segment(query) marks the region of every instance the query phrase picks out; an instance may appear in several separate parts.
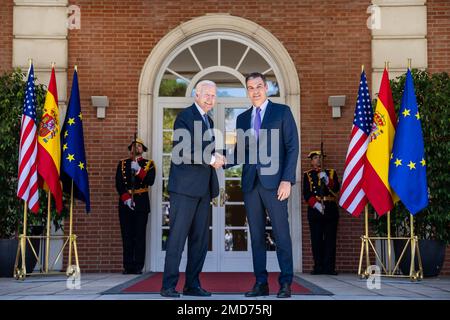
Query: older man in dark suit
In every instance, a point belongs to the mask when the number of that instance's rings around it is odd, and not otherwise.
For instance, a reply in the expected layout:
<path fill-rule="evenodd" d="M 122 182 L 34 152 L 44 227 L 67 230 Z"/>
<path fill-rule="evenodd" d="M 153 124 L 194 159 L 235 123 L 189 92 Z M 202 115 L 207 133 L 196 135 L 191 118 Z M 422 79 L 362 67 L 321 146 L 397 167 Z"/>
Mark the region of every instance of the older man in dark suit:
<path fill-rule="evenodd" d="M 251 238 L 254 271 L 256 282 L 252 290 L 244 294 L 248 297 L 264 296 L 270 294 L 267 280 L 265 232 L 266 215 L 267 211 L 271 221 L 277 256 L 281 272 L 278 280 L 280 286 L 277 297 L 282 298 L 287 298 L 291 296 L 291 285 L 293 277 L 293 269 L 292 246 L 288 218 L 287 204 L 291 191 L 291 187 L 296 181 L 296 169 L 299 150 L 298 132 L 294 118 L 288 106 L 271 102 L 267 97 L 268 87 L 264 74 L 258 73 L 253 73 L 246 77 L 247 92 L 253 106 L 240 115 L 236 119 L 237 141 L 232 157 L 233 161 L 226 165 L 227 168 L 237 164 L 243 164 L 242 179 L 242 189 Z"/>
<path fill-rule="evenodd" d="M 213 120 L 206 114 L 214 107 L 216 100 L 216 86 L 214 82 L 204 80 L 197 84 L 195 94 L 195 103 L 181 112 L 177 117 L 174 124 L 174 131 L 172 159 L 169 175 L 168 189 L 170 196 L 170 207 L 169 218 L 170 232 L 167 244 L 165 263 L 161 295 L 165 297 L 177 297 L 181 295 L 175 290 L 179 276 L 179 267 L 186 239 L 188 239 L 188 253 L 186 271 L 186 279 L 183 291 L 183 295 L 198 296 L 210 296 L 211 294 L 202 288 L 199 280 L 199 276 L 204 263 L 208 248 L 210 200 L 219 194 L 218 180 L 215 169 L 220 168 L 224 163 L 224 157 L 214 151 Z"/>

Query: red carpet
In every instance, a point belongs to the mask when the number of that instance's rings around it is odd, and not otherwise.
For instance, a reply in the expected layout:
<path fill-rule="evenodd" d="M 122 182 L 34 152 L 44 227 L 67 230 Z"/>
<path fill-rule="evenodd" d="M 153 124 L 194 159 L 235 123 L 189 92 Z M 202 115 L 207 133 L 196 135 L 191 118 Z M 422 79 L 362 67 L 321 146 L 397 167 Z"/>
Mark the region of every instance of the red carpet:
<path fill-rule="evenodd" d="M 242 294 L 251 289 L 256 281 L 252 272 L 203 272 L 200 276 L 200 280 L 203 288 L 208 291 L 215 293 L 231 293 Z M 162 273 L 152 273 L 140 281 L 121 290 L 126 293 L 159 293 L 161 288 L 162 280 Z M 279 291 L 278 277 L 279 273 L 269 273 L 269 288 L 271 294 L 275 294 Z M 312 291 L 298 283 L 294 281 L 291 286 L 292 294 L 312 294 Z M 184 273 L 180 273 L 180 277 L 178 282 L 177 291 L 182 292 L 185 279 Z"/>

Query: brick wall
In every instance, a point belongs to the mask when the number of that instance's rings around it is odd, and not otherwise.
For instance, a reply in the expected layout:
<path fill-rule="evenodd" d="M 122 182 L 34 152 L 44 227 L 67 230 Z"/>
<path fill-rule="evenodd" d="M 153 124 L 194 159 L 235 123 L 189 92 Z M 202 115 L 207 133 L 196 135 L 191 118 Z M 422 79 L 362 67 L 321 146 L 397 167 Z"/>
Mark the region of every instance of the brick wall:
<path fill-rule="evenodd" d="M 1 74 L 12 69 L 12 49 L 13 27 L 13 0 L 2 1 L 2 3 L 0 6 L 0 18 L 1 22 L 0 35 L 0 74 Z"/>
<path fill-rule="evenodd" d="M 427 32 L 428 46 L 428 65 L 430 73 L 441 72 L 446 72 L 450 74 L 450 2 L 447 0 L 432 0 L 427 2 L 427 18 L 428 28 Z M 450 275 L 450 246 L 447 246 L 446 255 L 446 259 L 443 267 L 442 274 Z"/>
<path fill-rule="evenodd" d="M 81 29 L 69 31 L 69 70 L 78 63 L 80 90 L 84 116 L 86 144 L 90 174 L 92 212 L 90 216 L 77 211 L 75 222 L 75 231 L 79 236 L 79 252 L 83 271 L 116 271 L 121 269 L 121 241 L 117 213 L 117 196 L 114 189 L 114 177 L 117 161 L 127 155 L 126 147 L 137 126 L 137 97 L 140 72 L 145 60 L 157 42 L 168 32 L 181 23 L 208 13 L 228 13 L 251 20 L 267 29 L 281 41 L 293 59 L 300 77 L 301 91 L 301 119 L 302 159 L 311 150 L 319 147 L 322 132 L 327 154 L 327 166 L 335 167 L 341 177 L 353 114 L 354 97 L 357 89 L 361 63 L 370 66 L 370 32 L 365 26 L 367 1 L 335 1 L 331 4 L 304 1 L 299 5 L 291 1 L 264 2 L 250 1 L 186 1 L 182 2 L 146 1 L 89 1 L 78 0 L 70 2 L 81 7 Z M 343 214 L 339 226 L 337 266 L 340 271 L 355 271 L 359 254 L 359 237 L 363 229 L 362 221 Z M 106 95 L 111 99 L 105 120 L 97 119 L 90 102 L 90 95 Z M 342 111 L 342 119 L 331 119 L 331 108 L 327 106 L 328 95 L 347 95 L 347 105 Z M 303 205 L 303 263 L 307 272 L 310 268 L 312 259 L 310 250 L 308 225 L 306 219 L 306 209 Z M 309 161 L 303 160 L 302 164 L 305 171 L 309 166 Z"/>
<path fill-rule="evenodd" d="M 447 0 L 432 0 L 427 2 L 427 23 L 428 31 L 427 29 L 428 49 L 428 66 L 431 73 L 446 71 L 445 72 L 450 73 L 450 2 Z"/>
<path fill-rule="evenodd" d="M 137 127 L 138 83 L 142 66 L 157 42 L 168 32 L 183 22 L 208 13 L 227 13 L 253 21 L 267 29 L 283 43 L 295 63 L 300 78 L 301 92 L 301 156 L 303 170 L 309 169 L 309 161 L 305 158 L 310 149 L 317 149 L 323 136 L 325 150 L 328 155 L 326 166 L 335 168 L 341 180 L 350 130 L 361 64 L 365 64 L 367 73 L 371 74 L 371 37 L 366 25 L 368 1 L 302 1 L 300 5 L 293 1 L 185 1 L 104 1 L 70 0 L 81 8 L 81 29 L 69 31 L 69 90 L 71 86 L 72 69 L 76 63 L 79 67 L 79 78 L 86 144 L 90 176 L 92 211 L 89 216 L 85 216 L 80 203 L 75 214 L 75 233 L 79 235 L 78 246 L 82 270 L 88 272 L 121 271 L 122 250 L 117 210 L 118 199 L 114 186 L 114 176 L 118 160 L 127 156 L 127 145 Z M 428 14 L 429 34 L 429 64 L 431 71 L 449 70 L 448 25 L 449 6 L 448 1 L 430 1 Z M 355 272 L 357 268 L 360 244 L 359 236 L 363 233 L 363 220 L 350 217 L 341 211 L 337 243 L 337 270 Z M 303 243 L 303 264 L 305 273 L 312 267 L 308 224 L 306 218 L 306 207 L 302 205 Z M 98 119 L 90 101 L 91 95 L 107 95 L 111 101 L 105 119 Z M 331 108 L 326 105 L 329 95 L 347 95 L 347 102 L 339 119 L 331 119 Z M 11 49 L 6 49 L 6 55 L 0 55 L 0 68 L 4 68 L 4 58 L 11 64 Z M 2 41 L 12 34 L 12 25 L 8 33 L 2 28 L 1 32 L 6 34 Z M 11 35 L 2 48 L 11 48 Z M 446 272 L 450 272 L 450 264 L 447 260 Z M 2 18 L 6 8 L 1 8 Z"/>

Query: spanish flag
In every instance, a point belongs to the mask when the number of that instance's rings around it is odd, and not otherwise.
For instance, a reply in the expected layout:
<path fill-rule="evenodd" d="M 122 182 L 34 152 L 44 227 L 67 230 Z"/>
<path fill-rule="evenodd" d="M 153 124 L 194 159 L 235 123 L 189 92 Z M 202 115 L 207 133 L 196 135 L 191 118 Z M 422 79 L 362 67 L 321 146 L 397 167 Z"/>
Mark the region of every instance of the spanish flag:
<path fill-rule="evenodd" d="M 53 195 L 55 202 L 57 211 L 60 213 L 63 207 L 62 200 L 62 188 L 59 176 L 60 170 L 61 153 L 60 142 L 60 131 L 58 103 L 56 80 L 54 67 L 52 68 L 51 76 L 45 101 L 43 114 L 39 125 L 38 136 L 38 155 L 37 155 L 39 182 L 40 187 L 47 191 L 49 190 Z"/>
<path fill-rule="evenodd" d="M 392 94 L 389 82 L 388 72 L 385 68 L 383 74 L 376 106 L 374 115 L 370 140 L 366 154 L 367 160 L 364 169 L 362 187 L 368 199 L 380 217 L 392 209 L 394 204 L 398 199 L 388 182 L 389 166 L 397 123 Z"/>

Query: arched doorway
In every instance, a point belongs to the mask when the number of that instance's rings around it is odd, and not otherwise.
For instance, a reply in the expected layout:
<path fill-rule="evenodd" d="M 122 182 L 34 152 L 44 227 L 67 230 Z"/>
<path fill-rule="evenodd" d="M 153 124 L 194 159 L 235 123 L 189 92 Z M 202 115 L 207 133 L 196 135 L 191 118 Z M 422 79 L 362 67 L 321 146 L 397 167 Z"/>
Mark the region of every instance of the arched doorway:
<path fill-rule="evenodd" d="M 151 195 L 152 203 L 152 213 L 148 229 L 147 270 L 160 271 L 164 268 L 165 242 L 169 232 L 168 221 L 169 200 L 166 188 L 170 163 L 171 142 L 173 122 L 178 112 L 193 103 L 192 92 L 197 82 L 204 79 L 213 80 L 218 84 L 218 103 L 212 114 L 216 127 L 224 133 L 224 140 L 216 142 L 229 146 L 233 141 L 236 116 L 248 108 L 249 104 L 244 83 L 245 74 L 256 70 L 264 73 L 269 81 L 270 99 L 274 101 L 289 104 L 293 109 L 294 116 L 299 114 L 299 92 L 298 79 L 294 68 L 283 70 L 292 61 L 287 55 L 277 60 L 274 52 L 264 45 L 264 41 L 255 41 L 255 23 L 239 18 L 219 15 L 218 19 L 229 20 L 220 24 L 210 16 L 197 18 L 178 27 L 161 40 L 148 59 L 141 75 L 139 109 L 139 134 L 151 142 L 152 158 L 159 169 Z M 240 187 L 240 167 L 218 172 L 222 194 L 211 205 L 210 241 L 208 254 L 205 262 L 204 271 L 252 271 L 250 239 Z M 290 203 L 290 217 L 294 251 L 294 263 L 296 271 L 301 271 L 301 235 L 299 195 L 299 189 L 296 185 Z M 278 266 L 272 241 L 270 220 L 266 227 L 268 255 L 268 269 L 276 271 Z M 264 40 L 273 46 L 274 37 L 264 30 L 259 40 Z M 237 21 L 242 26 L 235 31 Z M 184 257 L 180 268 L 184 268 Z"/>

